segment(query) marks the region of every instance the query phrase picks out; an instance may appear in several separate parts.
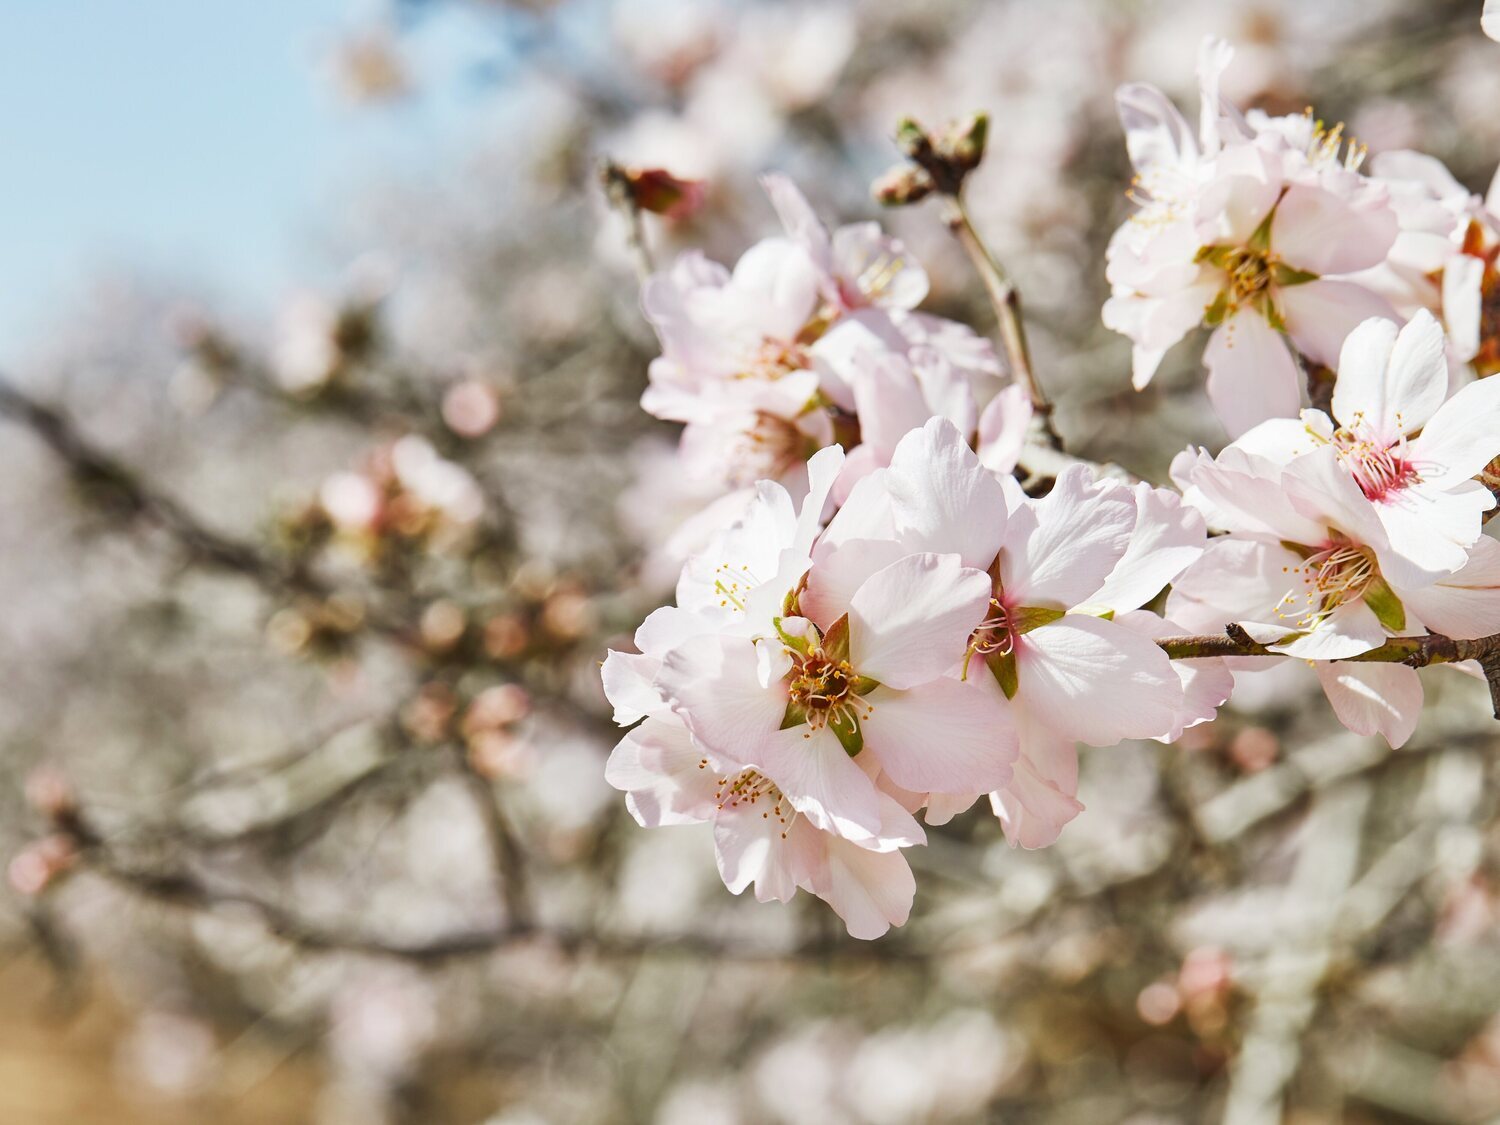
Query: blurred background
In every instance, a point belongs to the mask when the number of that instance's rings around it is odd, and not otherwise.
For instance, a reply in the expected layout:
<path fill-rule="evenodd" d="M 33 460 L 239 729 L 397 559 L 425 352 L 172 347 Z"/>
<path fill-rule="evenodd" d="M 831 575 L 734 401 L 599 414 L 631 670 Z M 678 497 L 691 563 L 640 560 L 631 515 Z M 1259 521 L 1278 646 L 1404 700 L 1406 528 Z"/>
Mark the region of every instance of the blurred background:
<path fill-rule="evenodd" d="M 728 262 L 776 225 L 755 175 L 786 170 L 831 220 L 876 217 L 868 183 L 894 160 L 894 121 L 992 114 L 990 155 L 969 189 L 973 216 L 1024 290 L 1037 365 L 1071 449 L 1157 477 L 1186 441 L 1218 442 L 1190 344 L 1142 395 L 1129 390 L 1127 342 L 1101 328 L 1104 242 L 1126 212 L 1129 175 L 1111 93 L 1124 80 L 1156 82 L 1193 112 L 1197 42 L 1213 31 L 1239 46 L 1226 93 L 1239 103 L 1342 120 L 1373 151 L 1419 147 L 1483 192 L 1500 157 L 1500 47 L 1479 34 L 1479 0 L 860 0 L 773 4 L 730 0 L 265 0 L 9 3 L 0 40 L 0 216 L 0 850 L 0 1123 L 162 1122 L 756 1125 L 760 1123 L 1477 1122 L 1500 1116 L 1500 846 L 1494 725 L 1482 685 L 1434 668 L 1422 728 L 1400 753 L 1339 729 L 1303 667 L 1242 686 L 1234 707 L 1175 746 L 1132 744 L 1083 756 L 1083 815 L 1045 852 L 1014 851 L 977 809 L 908 853 L 920 879 L 912 923 L 875 944 L 851 941 L 823 904 L 761 905 L 722 889 L 706 829 L 639 830 L 602 776 L 615 733 L 597 683 L 598 660 L 670 593 L 663 543 L 720 486 L 673 478 L 672 431 L 637 408 L 654 342 L 637 309 L 632 250 L 597 181 L 601 156 L 704 180 L 702 207 L 683 219 L 644 218 L 656 262 L 692 246 Z M 933 275 L 930 309 L 994 328 L 978 287 L 935 213 L 922 205 L 885 215 Z"/>

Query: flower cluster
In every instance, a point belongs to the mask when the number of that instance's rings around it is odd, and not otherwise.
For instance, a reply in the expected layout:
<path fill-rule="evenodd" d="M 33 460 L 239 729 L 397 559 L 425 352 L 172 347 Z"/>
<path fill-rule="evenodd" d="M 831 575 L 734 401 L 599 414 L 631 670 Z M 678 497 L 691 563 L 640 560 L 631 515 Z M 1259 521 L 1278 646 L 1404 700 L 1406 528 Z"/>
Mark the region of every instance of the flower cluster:
<path fill-rule="evenodd" d="M 1197 325 L 1212 329 L 1203 358 L 1209 399 L 1235 440 L 1217 455 L 1189 448 L 1172 463 L 1173 490 L 1122 479 L 1053 450 L 1052 470 L 1015 475 L 1023 450 L 1048 430 L 1014 307 L 997 298 L 1017 382 L 997 391 L 1000 363 L 968 328 L 916 312 L 928 281 L 900 244 L 869 223 L 828 231 L 785 178 L 763 180 L 787 231 L 752 248 L 730 272 L 693 253 L 646 283 L 643 305 L 663 344 L 642 403 L 655 416 L 684 423 L 680 469 L 735 490 L 699 515 L 672 606 L 654 611 L 635 634 L 636 653 L 610 652 L 602 676 L 617 722 L 628 727 L 606 770 L 643 826 L 712 822 L 720 871 L 730 890 L 787 902 L 800 887 L 830 903 L 856 937 L 874 937 L 907 920 L 916 888 L 902 851 L 939 826 L 985 797 L 1012 845 L 1046 847 L 1079 812 L 1077 746 L 1176 738 L 1215 715 L 1241 677 L 1291 657 L 1311 663 L 1340 721 L 1399 747 L 1413 732 L 1423 701 L 1414 646 L 1441 640 L 1447 662 L 1474 665 L 1464 642 L 1500 635 L 1500 546 L 1483 534 L 1500 448 L 1500 379 L 1484 380 L 1500 350 L 1500 222 L 1429 157 L 1390 153 L 1364 173 L 1364 150 L 1310 117 L 1238 113 L 1217 93 L 1231 50 L 1209 39 L 1199 62 L 1204 101 L 1196 134 L 1158 90 L 1134 84 L 1118 92 L 1140 209 L 1110 242 L 1105 322 L 1133 339 L 1135 386 L 1149 382 L 1165 352 Z M 963 184 L 928 184 L 956 202 Z"/>

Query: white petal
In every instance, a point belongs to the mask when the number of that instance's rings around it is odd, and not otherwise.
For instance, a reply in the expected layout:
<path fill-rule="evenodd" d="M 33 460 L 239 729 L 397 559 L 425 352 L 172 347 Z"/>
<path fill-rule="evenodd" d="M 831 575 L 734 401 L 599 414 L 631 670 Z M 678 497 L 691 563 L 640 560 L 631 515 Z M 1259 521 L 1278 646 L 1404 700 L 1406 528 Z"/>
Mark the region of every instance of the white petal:
<path fill-rule="evenodd" d="M 1459 571 L 1468 561 L 1470 548 L 1481 534 L 1483 514 L 1496 503 L 1490 491 L 1477 481 L 1466 481 L 1450 492 L 1420 483 L 1392 491 L 1374 505 L 1386 533 L 1390 549 L 1380 553 L 1381 569 L 1388 580 L 1396 585 L 1421 586 Z"/>
<path fill-rule="evenodd" d="M 1424 480 L 1451 487 L 1453 482 L 1473 477 L 1500 453 L 1500 379 L 1490 377 L 1466 385 L 1440 407 L 1410 447 L 1411 457 Z"/>
<path fill-rule="evenodd" d="M 975 794 L 999 787 L 1008 780 L 1017 751 L 1016 738 L 1002 694 L 986 690 L 982 684 L 943 677 L 901 692 L 880 688 L 865 698 L 871 712 L 861 720 L 865 746 L 896 785 L 918 792 L 958 794 Z M 973 676 L 989 676 L 988 670 L 975 663 Z"/>
<path fill-rule="evenodd" d="M 809 555 L 818 532 L 830 492 L 841 471 L 845 458 L 843 449 L 836 445 L 821 449 L 810 458 L 807 464 L 809 491 L 803 502 L 797 518 L 795 535 L 790 549 L 805 557 Z"/>
<path fill-rule="evenodd" d="M 1283 471 L 1282 480 L 1290 506 L 1303 515 L 1325 526 L 1338 529 L 1355 541 L 1380 549 L 1384 545 L 1385 533 L 1372 504 L 1349 473 L 1339 464 L 1336 450 L 1331 446 L 1325 446 L 1297 459 Z M 1317 540 L 1300 540 L 1311 545 L 1318 545 Z"/>
<path fill-rule="evenodd" d="M 769 690 L 761 685 L 756 647 L 749 639 L 729 636 L 707 635 L 690 639 L 664 655 L 656 683 L 699 741 L 709 750 L 734 763 L 753 761 L 761 746 L 776 734 L 786 709 L 787 692 L 780 684 Z"/>
<path fill-rule="evenodd" d="M 1020 457 L 1033 415 L 1030 399 L 1022 387 L 1013 384 L 999 392 L 983 411 L 978 422 L 978 456 L 981 464 L 994 473 L 1007 474 L 1013 471 Z"/>
<path fill-rule="evenodd" d="M 1230 447 L 1280 466 L 1285 466 L 1298 457 L 1311 452 L 1323 444 L 1315 435 L 1331 434 L 1333 428 L 1325 414 L 1315 410 L 1303 410 L 1298 418 L 1273 418 L 1259 424 L 1236 439 Z"/>
<path fill-rule="evenodd" d="M 1500 0 L 1485 0 L 1484 6 L 1481 17 L 1481 28 L 1487 36 L 1494 40 L 1500 41 Z"/>
<path fill-rule="evenodd" d="M 802 613 L 825 629 L 849 610 L 854 595 L 867 579 L 877 572 L 908 556 L 908 549 L 892 539 L 855 539 L 846 541 L 826 551 L 818 550 L 819 557 L 808 574 L 808 581 L 799 602 Z"/>
<path fill-rule="evenodd" d="M 718 770 L 699 767 L 705 757 L 680 721 L 671 716 L 650 718 L 620 739 L 606 763 L 605 778 L 609 784 L 632 795 L 629 806 L 634 817 L 645 827 L 653 827 L 701 822 L 714 816 Z"/>
<path fill-rule="evenodd" d="M 1300 376 L 1284 336 L 1270 327 L 1263 316 L 1252 310 L 1244 310 L 1232 316 L 1212 332 L 1202 360 L 1208 371 L 1206 390 L 1216 415 L 1231 437 L 1237 437 L 1270 417 L 1296 417 L 1301 405 Z"/>
<path fill-rule="evenodd" d="M 832 248 L 829 233 L 803 194 L 787 175 L 770 173 L 761 177 L 762 188 L 767 192 L 787 235 L 803 247 L 819 270 L 827 275 L 832 271 Z"/>
<path fill-rule="evenodd" d="M 1298 350 L 1324 366 L 1333 367 L 1339 363 L 1340 351 L 1346 338 L 1361 322 L 1378 316 L 1395 321 L 1396 313 L 1387 300 L 1372 290 L 1349 281 L 1322 279 L 1304 284 L 1278 289 L 1277 299 L 1286 323 L 1288 334 Z"/>
<path fill-rule="evenodd" d="M 788 902 L 795 894 L 799 882 L 808 877 L 790 835 L 800 826 L 804 832 L 816 831 L 809 826 L 794 825 L 790 831 L 776 815 L 764 816 L 758 801 L 756 807 L 745 807 L 722 813 L 715 819 L 714 830 L 716 860 L 721 877 L 729 891 L 740 895 L 753 881 L 758 901 Z"/>
<path fill-rule="evenodd" d="M 1320 683 L 1340 722 L 1349 730 L 1365 736 L 1381 734 L 1393 749 L 1399 749 L 1409 738 L 1417 724 L 1423 701 L 1423 692 L 1417 670 L 1402 665 L 1368 662 L 1319 662 L 1315 667 Z"/>
<path fill-rule="evenodd" d="M 1218 658 L 1172 660 L 1171 664 L 1183 687 L 1184 699 L 1172 730 L 1158 737 L 1163 742 L 1173 742 L 1188 728 L 1213 719 L 1219 707 L 1229 699 L 1234 685 L 1233 676 L 1223 660 Z M 1182 635 L 1188 631 L 1176 622 L 1146 611 L 1138 610 L 1118 615 L 1114 620 L 1119 626 L 1153 639 Z"/>
<path fill-rule="evenodd" d="M 793 806 L 820 830 L 855 839 L 868 838 L 878 833 L 880 826 L 880 795 L 866 773 L 851 759 L 831 731 L 826 728 L 815 731 L 804 725 L 777 732 L 763 744 L 753 764 L 776 784 Z"/>
<path fill-rule="evenodd" d="M 1078 763 L 1076 744 L 1071 738 L 1060 735 L 1024 704 L 1014 708 L 1022 740 L 1022 753 L 1011 782 L 990 794 L 992 810 L 1001 821 L 1006 838 L 1011 845 L 1032 849 L 1049 846 L 1056 841 L 1063 827 L 1085 808 L 1077 799 Z"/>
<path fill-rule="evenodd" d="M 606 697 L 612 705 L 614 722 L 622 726 L 629 726 L 655 711 L 665 709 L 666 705 L 653 683 L 660 664 L 656 658 L 611 650 L 602 665 L 601 676 Z"/>
<path fill-rule="evenodd" d="M 1095 482 L 1081 465 L 1065 468 L 1046 497 L 1029 503 L 1012 513 L 1000 558 L 1002 584 L 1008 604 L 1069 609 L 1079 604 L 1100 588 L 1126 551 L 1136 523 L 1135 501 L 1130 489 L 1112 482 Z"/>
<path fill-rule="evenodd" d="M 1156 489 L 1143 482 L 1135 487 L 1136 522 L 1126 551 L 1102 587 L 1087 599 L 1089 605 L 1121 611 L 1134 609 L 1146 603 L 1203 554 L 1207 542 L 1203 518 L 1197 511 L 1184 505 L 1180 497 L 1165 489 Z"/>
<path fill-rule="evenodd" d="M 1442 304 L 1443 316 L 1456 358 L 1461 362 L 1467 362 L 1478 352 L 1481 340 L 1482 296 L 1481 286 L 1486 264 L 1482 259 L 1466 254 L 1457 254 L 1448 259 L 1443 269 L 1442 284 Z"/>
<path fill-rule="evenodd" d="M 1176 106 L 1156 87 L 1139 83 L 1130 83 L 1118 88 L 1115 95 L 1117 111 L 1126 136 L 1126 146 L 1133 166 L 1143 173 L 1160 166 L 1172 167 L 1198 157 L 1198 148 L 1189 126 Z"/>
<path fill-rule="evenodd" d="M 851 660 L 856 672 L 901 690 L 935 679 L 961 661 L 971 633 L 986 616 L 991 592 L 991 581 L 982 571 L 962 566 L 957 555 L 910 555 L 870 576 L 851 599 L 849 613 Z"/>
<path fill-rule="evenodd" d="M 1324 189 L 1306 184 L 1293 184 L 1281 198 L 1272 223 L 1271 246 L 1279 257 L 1296 268 L 1320 275 L 1350 273 L 1377 266 L 1384 261 L 1399 231 L 1395 212 L 1382 200 L 1378 205 L 1358 204 Z"/>
<path fill-rule="evenodd" d="M 900 240 L 883 233 L 877 223 L 857 223 L 838 228 L 833 234 L 833 260 L 835 273 L 842 283 L 844 301 L 850 304 L 854 298 L 879 306 L 906 309 L 916 308 L 927 296 L 929 283 L 926 273 Z"/>
<path fill-rule="evenodd" d="M 1342 604 L 1305 633 L 1270 646 L 1275 650 L 1300 659 L 1315 660 L 1334 660 L 1360 654 L 1382 645 L 1389 635 L 1374 613 L 1361 598 Z"/>
<path fill-rule="evenodd" d="M 898 852 L 879 852 L 866 849 L 848 841 L 834 838 L 829 841 L 826 871 L 812 890 L 826 901 L 844 921 L 851 937 L 871 941 L 885 934 L 891 926 L 903 925 L 909 916 L 915 892 L 915 880 L 905 858 Z"/>
<path fill-rule="evenodd" d="M 1126 738 L 1152 738 L 1170 731 L 1182 703 L 1182 685 L 1165 654 L 1153 642 L 1107 621 L 1078 615 L 1071 615 L 1024 635 L 1018 642 L 1017 657 L 1019 686 L 1017 696 L 1032 713 L 1042 717 L 1057 734 L 1098 746 L 1112 745 Z"/>
<path fill-rule="evenodd" d="M 1414 432 L 1425 425 L 1443 403 L 1448 388 L 1448 367 L 1445 355 L 1445 338 L 1441 327 L 1429 311 L 1421 309 L 1397 335 L 1380 388 L 1380 401 L 1370 420 L 1393 426 L 1394 432 L 1389 436 Z"/>
<path fill-rule="evenodd" d="M 1474 639 L 1500 633 L 1500 543 L 1482 536 L 1472 547 L 1468 564 L 1456 574 L 1423 588 L 1397 588 L 1396 592 L 1409 612 L 1431 631 L 1457 639 Z"/>
<path fill-rule="evenodd" d="M 1203 557 L 1175 581 L 1166 606 L 1167 616 L 1195 632 L 1217 632 L 1230 622 L 1275 622 L 1275 609 L 1293 587 L 1292 569 L 1302 563 L 1299 555 L 1277 544 L 1223 537 L 1210 540 Z"/>
<path fill-rule="evenodd" d="M 1340 353 L 1331 406 L 1334 417 L 1342 424 L 1351 425 L 1360 420 L 1387 431 L 1394 426 L 1394 415 L 1388 383 L 1390 363 L 1398 332 L 1397 324 L 1387 318 L 1371 318 L 1360 323 L 1345 339 Z"/>
<path fill-rule="evenodd" d="M 946 419 L 932 418 L 920 429 L 906 435 L 897 447 L 885 478 L 896 534 L 909 550 L 959 554 L 964 566 L 987 568 L 995 557 L 1005 533 L 1007 513 L 1003 489 L 993 474 L 983 467 L 961 433 Z"/>

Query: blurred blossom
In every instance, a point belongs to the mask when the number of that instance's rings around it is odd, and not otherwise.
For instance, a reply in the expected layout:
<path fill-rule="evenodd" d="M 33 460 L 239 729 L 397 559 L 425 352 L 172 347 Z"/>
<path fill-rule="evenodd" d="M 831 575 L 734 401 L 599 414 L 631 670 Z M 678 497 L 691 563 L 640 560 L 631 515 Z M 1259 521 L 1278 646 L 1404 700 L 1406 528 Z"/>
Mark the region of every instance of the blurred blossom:
<path fill-rule="evenodd" d="M 330 1011 L 330 1046 L 337 1064 L 385 1083 L 400 1080 L 415 1064 L 418 1057 L 435 1039 L 439 1025 L 434 990 L 417 970 L 397 965 L 377 965 L 358 970 L 335 994 Z"/>
<path fill-rule="evenodd" d="M 159 1010 L 146 1011 L 136 1022 L 130 1034 L 121 1045 L 116 1061 L 119 1072 L 129 1086 L 145 1086 L 151 1093 L 172 1098 L 180 1098 L 199 1092 L 204 1085 L 215 1077 L 213 1066 L 217 1049 L 213 1033 L 205 1023 L 180 1014 Z"/>
<path fill-rule="evenodd" d="M 46 890 L 62 875 L 69 871 L 78 862 L 76 843 L 70 835 L 57 833 L 42 838 L 27 845 L 12 858 L 8 866 L 8 879 L 13 890 L 20 895 L 35 896 Z"/>
<path fill-rule="evenodd" d="M 373 27 L 347 36 L 335 49 L 330 60 L 330 67 L 340 93 L 351 103 L 362 104 L 389 101 L 408 92 L 409 82 L 398 44 L 390 31 L 381 27 Z"/>
<path fill-rule="evenodd" d="M 280 385 L 290 393 L 299 395 L 315 393 L 337 375 L 344 358 L 337 339 L 339 311 L 324 298 L 311 292 L 296 294 L 283 306 L 277 324 L 273 368 Z"/>
<path fill-rule="evenodd" d="M 446 391 L 442 403 L 442 413 L 445 422 L 454 433 L 461 437 L 474 439 L 482 436 L 494 427 L 500 416 L 499 396 L 493 387 L 481 381 L 470 379 L 455 384 Z"/>

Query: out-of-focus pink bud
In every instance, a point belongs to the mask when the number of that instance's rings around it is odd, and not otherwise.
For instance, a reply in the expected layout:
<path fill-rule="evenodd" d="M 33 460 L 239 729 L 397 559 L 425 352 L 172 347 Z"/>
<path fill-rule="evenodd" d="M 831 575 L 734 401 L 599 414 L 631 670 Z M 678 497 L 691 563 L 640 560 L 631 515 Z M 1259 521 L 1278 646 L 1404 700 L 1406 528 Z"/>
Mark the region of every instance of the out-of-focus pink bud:
<path fill-rule="evenodd" d="M 482 436 L 494 427 L 500 416 L 499 396 L 489 384 L 473 379 L 466 379 L 450 387 L 444 395 L 441 408 L 444 421 L 453 432 L 461 437 L 472 439 Z"/>
<path fill-rule="evenodd" d="M 70 781 L 64 773 L 55 766 L 44 764 L 32 770 L 25 780 L 24 791 L 27 802 L 34 810 L 53 821 L 66 819 L 77 811 L 76 794 Z"/>
<path fill-rule="evenodd" d="M 462 608 L 452 601 L 438 600 L 427 606 L 420 617 L 420 632 L 424 646 L 430 651 L 443 652 L 452 649 L 462 638 L 467 628 L 467 618 Z"/>
<path fill-rule="evenodd" d="M 1170 1022 L 1181 1009 L 1181 1000 L 1177 988 L 1169 981 L 1156 981 L 1143 988 L 1139 994 L 1136 1003 L 1137 1011 L 1143 1021 L 1153 1026 L 1162 1026 Z"/>
<path fill-rule="evenodd" d="M 465 715 L 464 728 L 467 733 L 503 728 L 518 722 L 530 713 L 531 701 L 529 693 L 518 684 L 502 684 L 485 689 L 472 700 Z"/>
<path fill-rule="evenodd" d="M 10 884 L 17 893 L 30 897 L 38 895 L 49 888 L 57 879 L 71 869 L 77 863 L 77 851 L 75 842 L 69 834 L 55 833 L 30 843 L 10 861 L 7 873 Z"/>
<path fill-rule="evenodd" d="M 1280 742 L 1276 735 L 1265 727 L 1249 726 L 1236 733 L 1228 747 L 1229 756 L 1236 766 L 1246 773 L 1256 773 L 1275 763 L 1280 751 Z"/>

